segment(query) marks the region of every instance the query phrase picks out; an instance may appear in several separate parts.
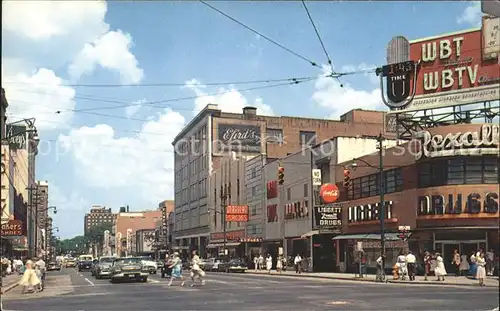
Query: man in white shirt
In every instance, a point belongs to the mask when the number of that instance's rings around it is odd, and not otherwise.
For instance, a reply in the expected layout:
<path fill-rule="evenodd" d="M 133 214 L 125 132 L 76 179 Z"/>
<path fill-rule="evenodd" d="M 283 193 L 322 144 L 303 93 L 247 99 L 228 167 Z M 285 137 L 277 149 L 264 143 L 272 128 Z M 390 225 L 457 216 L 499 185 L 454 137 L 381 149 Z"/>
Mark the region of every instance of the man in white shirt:
<path fill-rule="evenodd" d="M 379 282 L 383 282 L 383 257 L 381 256 L 379 256 L 376 261 L 377 272 L 376 277 L 376 281 Z"/>
<path fill-rule="evenodd" d="M 415 279 L 416 262 L 416 258 L 413 254 L 410 250 L 406 257 L 406 261 L 408 266 L 408 273 L 410 281 L 414 281 Z"/>
<path fill-rule="evenodd" d="M 300 255 L 298 254 L 297 254 L 294 260 L 295 270 L 296 268 L 296 273 L 300 274 L 302 269 L 301 270 L 301 265 L 302 259 Z"/>

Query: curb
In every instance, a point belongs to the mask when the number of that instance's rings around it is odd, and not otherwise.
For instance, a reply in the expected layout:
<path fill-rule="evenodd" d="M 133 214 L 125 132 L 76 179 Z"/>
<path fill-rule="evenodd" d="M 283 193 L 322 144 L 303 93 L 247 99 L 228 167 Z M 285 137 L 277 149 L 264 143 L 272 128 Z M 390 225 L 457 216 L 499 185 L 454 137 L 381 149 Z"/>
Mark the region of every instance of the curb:
<path fill-rule="evenodd" d="M 294 278 L 307 277 L 322 279 L 338 280 L 358 282 L 367 282 L 378 283 L 374 279 L 353 277 L 354 278 L 338 277 L 324 276 L 318 275 L 304 274 L 298 275 L 290 274 L 292 275 L 286 274 L 279 274 L 273 273 L 269 274 L 265 273 L 256 273 L 248 270 L 244 273 L 255 275 L 260 275 L 269 276 L 269 275 L 281 277 L 290 277 Z M 459 286 L 478 286 L 477 283 L 470 284 L 456 283 L 458 284 L 446 283 L 447 282 L 442 283 L 421 281 L 414 281 L 412 282 L 408 281 L 386 280 L 385 283 L 410 285 L 414 284 L 421 285 L 436 285 Z M 486 285 L 483 287 L 498 287 L 498 285 Z"/>
<path fill-rule="evenodd" d="M 19 285 L 18 282 L 14 282 L 14 283 L 8 285 L 4 287 L 2 287 L 1 292 L 3 294 L 4 294 L 11 290 L 15 288 Z"/>

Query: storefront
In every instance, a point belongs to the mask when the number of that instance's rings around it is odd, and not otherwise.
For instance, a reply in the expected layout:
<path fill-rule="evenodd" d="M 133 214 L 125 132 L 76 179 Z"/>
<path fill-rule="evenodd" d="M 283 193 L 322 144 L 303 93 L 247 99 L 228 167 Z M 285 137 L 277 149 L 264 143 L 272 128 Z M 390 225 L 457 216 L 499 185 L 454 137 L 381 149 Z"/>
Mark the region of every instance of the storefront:
<path fill-rule="evenodd" d="M 227 231 L 224 236 L 224 232 L 211 233 L 209 242 L 206 248 L 208 257 L 217 257 L 227 255 L 231 258 L 243 258 L 245 255 L 245 249 L 244 244 L 241 243 L 240 240 L 245 237 L 245 230 L 236 230 L 234 231 Z M 224 245 L 226 247 L 227 253 L 225 255 L 224 249 Z"/>

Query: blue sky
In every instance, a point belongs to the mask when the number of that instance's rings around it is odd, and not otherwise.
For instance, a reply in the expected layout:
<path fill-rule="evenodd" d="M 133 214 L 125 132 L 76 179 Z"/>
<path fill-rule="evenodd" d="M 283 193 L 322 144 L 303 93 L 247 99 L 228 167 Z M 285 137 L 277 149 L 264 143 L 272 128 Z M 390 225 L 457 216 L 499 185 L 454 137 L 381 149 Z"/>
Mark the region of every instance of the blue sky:
<path fill-rule="evenodd" d="M 207 103 L 218 104 L 225 111 L 239 111 L 244 105 L 254 105 L 264 114 L 335 118 L 352 108 L 382 108 L 374 74 L 356 74 L 343 79 L 344 89 L 333 79 L 321 79 L 296 85 L 246 91 L 237 90 L 272 84 L 230 85 L 207 86 L 203 83 L 244 81 L 321 76 L 322 70 L 270 43 L 198 2 L 63 2 L 9 1 L 4 4 L 2 27 L 2 79 L 9 103 L 10 120 L 26 117 L 36 117 L 42 141 L 37 162 L 37 179 L 49 181 L 49 204 L 58 206 L 58 214 L 54 217 L 62 238 L 83 233 L 83 216 L 92 204 L 103 204 L 116 210 L 127 203 L 134 210 L 154 209 L 159 201 L 173 198 L 173 161 L 171 141 L 181 128 Z M 334 2 L 308 2 L 308 7 L 338 72 L 368 69 L 385 63 L 385 46 L 394 35 L 401 35 L 413 39 L 466 29 L 477 26 L 481 16 L 478 2 Z M 292 50 L 319 64 L 325 64 L 326 60 L 312 27 L 300 2 L 231 2 L 215 1 L 211 4 Z M 174 101 L 154 106 L 140 103 L 191 96 L 188 100 Z M 120 102 L 134 106 L 102 110 L 91 110 L 107 106 L 118 106 Z M 149 83 L 174 83 L 178 86 L 143 86 Z M 108 87 L 83 87 L 84 84 L 116 85 Z M 222 95 L 205 96 L 214 92 Z"/>

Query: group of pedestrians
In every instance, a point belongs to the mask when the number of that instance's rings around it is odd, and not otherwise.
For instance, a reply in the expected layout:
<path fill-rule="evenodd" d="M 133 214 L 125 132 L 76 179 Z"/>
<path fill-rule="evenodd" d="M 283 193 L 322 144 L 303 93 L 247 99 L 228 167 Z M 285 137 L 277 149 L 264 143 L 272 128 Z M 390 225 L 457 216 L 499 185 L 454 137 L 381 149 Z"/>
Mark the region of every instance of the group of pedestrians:
<path fill-rule="evenodd" d="M 18 284 L 22 287 L 22 293 L 32 292 L 35 293 L 43 290 L 46 272 L 46 265 L 45 261 L 41 258 L 35 258 L 32 260 L 27 260 L 23 267 L 22 277 Z"/>
<path fill-rule="evenodd" d="M 192 255 L 190 267 L 190 271 L 191 287 L 195 286 L 197 278 L 200 281 L 201 285 L 205 285 L 205 281 L 204 279 L 205 273 L 200 266 L 201 260 L 196 250 L 192 251 Z M 172 257 L 168 259 L 169 261 L 169 266 L 172 270 L 171 277 L 168 286 L 172 286 L 173 282 L 177 280 L 181 281 L 180 286 L 185 286 L 185 280 L 182 274 L 182 260 L 178 252 L 175 252 Z"/>

